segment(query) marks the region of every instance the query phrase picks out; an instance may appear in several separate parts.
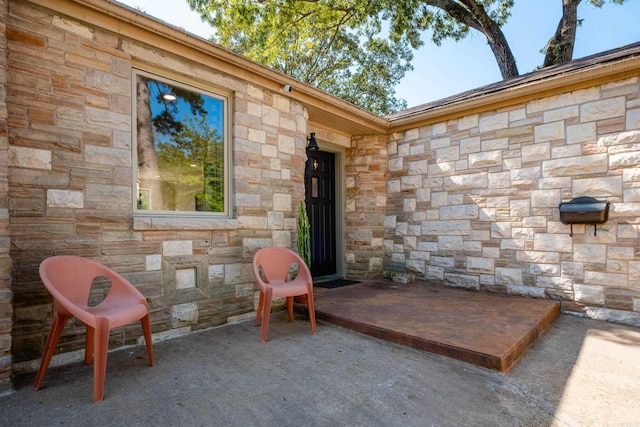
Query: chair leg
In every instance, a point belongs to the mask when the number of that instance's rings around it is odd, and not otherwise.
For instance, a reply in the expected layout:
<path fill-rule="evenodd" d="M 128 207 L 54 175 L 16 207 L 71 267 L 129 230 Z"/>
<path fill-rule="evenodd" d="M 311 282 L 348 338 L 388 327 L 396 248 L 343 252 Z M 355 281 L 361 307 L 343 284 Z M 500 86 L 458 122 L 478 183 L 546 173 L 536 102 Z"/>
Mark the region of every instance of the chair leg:
<path fill-rule="evenodd" d="M 308 309 L 310 321 L 311 322 L 312 332 L 314 335 L 316 332 L 316 325 L 315 310 L 314 305 L 313 294 L 311 290 L 308 295 Z"/>
<path fill-rule="evenodd" d="M 106 373 L 107 354 L 109 337 L 109 325 L 107 319 L 96 319 L 95 338 L 94 371 L 94 403 L 102 401 L 104 397 L 104 388 Z"/>
<path fill-rule="evenodd" d="M 287 297 L 287 303 L 288 317 L 288 321 L 291 322 L 293 321 L 293 307 L 294 297 Z"/>
<path fill-rule="evenodd" d="M 34 390 L 38 390 L 41 388 L 43 380 L 55 350 L 56 346 L 66 324 L 70 316 L 65 316 L 54 310 L 54 314 L 51 328 L 47 338 L 43 355 L 34 386 Z"/>
<path fill-rule="evenodd" d="M 150 366 L 154 366 L 155 363 L 152 342 L 151 330 L 150 321 L 150 317 L 148 313 L 146 316 L 141 319 L 142 326 L 144 334 L 146 346 L 150 364 Z"/>
<path fill-rule="evenodd" d="M 260 319 L 264 304 L 264 294 L 261 290 L 260 292 L 258 306 L 256 313 L 255 327 L 256 325 L 257 327 L 260 323 Z"/>
<path fill-rule="evenodd" d="M 261 342 L 266 342 L 271 308 L 272 298 L 272 290 L 270 288 L 266 290 L 264 298 L 264 306 L 262 319 L 261 334 Z"/>
<path fill-rule="evenodd" d="M 86 337 L 85 352 L 85 356 L 84 363 L 87 365 L 91 364 L 93 360 L 95 348 L 94 349 L 95 335 L 95 329 L 86 324 Z"/>

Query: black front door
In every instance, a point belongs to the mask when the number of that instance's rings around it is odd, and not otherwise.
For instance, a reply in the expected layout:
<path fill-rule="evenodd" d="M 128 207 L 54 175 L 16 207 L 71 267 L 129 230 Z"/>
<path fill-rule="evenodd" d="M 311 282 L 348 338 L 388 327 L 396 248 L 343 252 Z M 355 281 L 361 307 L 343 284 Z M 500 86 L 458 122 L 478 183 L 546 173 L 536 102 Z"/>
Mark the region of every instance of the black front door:
<path fill-rule="evenodd" d="M 337 270 L 336 263 L 337 256 L 336 227 L 335 173 L 335 154 L 321 151 L 308 152 L 308 159 L 306 165 L 305 182 L 306 207 L 309 218 L 311 230 L 311 272 L 313 277 L 317 277 L 335 275 Z"/>

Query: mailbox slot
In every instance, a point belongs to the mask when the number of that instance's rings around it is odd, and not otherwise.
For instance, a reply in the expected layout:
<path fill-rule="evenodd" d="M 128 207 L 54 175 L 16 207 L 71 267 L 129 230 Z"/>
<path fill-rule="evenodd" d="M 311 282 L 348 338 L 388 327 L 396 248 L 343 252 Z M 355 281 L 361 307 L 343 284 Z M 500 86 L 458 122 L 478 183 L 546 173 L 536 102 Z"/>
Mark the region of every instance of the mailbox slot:
<path fill-rule="evenodd" d="M 600 224 L 605 223 L 608 219 L 610 201 L 600 201 L 591 197 L 577 197 L 568 202 L 560 203 L 559 207 L 560 213 L 560 218 L 561 222 L 571 226 L 571 230 L 570 235 L 573 236 L 572 224 L 594 224 L 594 237 L 596 234 L 596 224 Z"/>

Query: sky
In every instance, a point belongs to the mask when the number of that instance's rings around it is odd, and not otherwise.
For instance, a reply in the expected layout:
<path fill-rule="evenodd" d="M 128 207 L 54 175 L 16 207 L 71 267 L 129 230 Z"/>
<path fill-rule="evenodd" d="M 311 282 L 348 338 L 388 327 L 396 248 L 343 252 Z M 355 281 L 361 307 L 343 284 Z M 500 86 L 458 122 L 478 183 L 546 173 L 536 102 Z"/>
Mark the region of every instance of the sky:
<path fill-rule="evenodd" d="M 440 99 L 502 80 L 497 64 L 483 34 L 473 31 L 470 36 L 459 42 L 445 41 L 439 47 L 430 42 L 429 34 L 422 38 L 426 44 L 414 53 L 414 70 L 408 73 L 396 88 L 396 96 L 406 100 L 409 108 Z M 627 0 L 623 6 L 606 2 L 601 9 L 595 8 L 583 0 L 578 10 L 578 19 L 584 19 L 577 32 L 574 60 L 579 58 L 640 41 L 640 26 L 637 22 L 640 15 L 640 0 Z M 555 31 L 562 13 L 562 0 L 516 0 L 510 17 L 503 31 L 515 57 L 520 74 L 532 71 L 543 63 L 543 55 L 540 51 Z M 208 40 L 213 32 L 209 25 L 202 22 L 198 14 L 190 10 L 185 0 L 117 0 L 123 3 Z"/>

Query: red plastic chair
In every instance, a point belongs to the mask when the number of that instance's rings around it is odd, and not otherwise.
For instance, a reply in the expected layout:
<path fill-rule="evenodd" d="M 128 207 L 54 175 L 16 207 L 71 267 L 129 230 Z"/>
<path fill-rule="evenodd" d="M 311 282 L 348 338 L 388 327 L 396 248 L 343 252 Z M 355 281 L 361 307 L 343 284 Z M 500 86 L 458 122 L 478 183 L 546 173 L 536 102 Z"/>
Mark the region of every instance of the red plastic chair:
<path fill-rule="evenodd" d="M 47 339 L 43 356 L 35 381 L 35 391 L 40 388 L 59 339 L 69 318 L 75 317 L 86 324 L 86 337 L 85 364 L 90 364 L 94 356 L 94 403 L 103 400 L 108 345 L 110 330 L 140 320 L 142 324 L 150 365 L 154 366 L 154 360 L 148 304 L 143 295 L 129 282 L 122 276 L 105 266 L 91 259 L 74 256 L 56 256 L 45 259 L 40 265 L 39 272 L 44 284 L 53 297 L 55 302 L 53 322 Z M 111 287 L 105 299 L 95 306 L 89 306 L 89 296 L 93 280 L 99 277 L 111 280 Z"/>
<path fill-rule="evenodd" d="M 256 326 L 260 325 L 260 318 L 262 313 L 261 342 L 266 342 L 272 301 L 272 297 L 287 297 L 287 305 L 289 322 L 293 321 L 293 297 L 307 295 L 309 315 L 313 334 L 316 334 L 316 323 L 313 296 L 313 283 L 311 274 L 305 263 L 299 255 L 290 249 L 282 247 L 269 247 L 258 250 L 253 259 L 253 269 L 254 275 L 260 289 L 260 294 L 256 318 Z M 287 281 L 292 263 L 298 265 L 298 274 L 294 279 Z"/>

